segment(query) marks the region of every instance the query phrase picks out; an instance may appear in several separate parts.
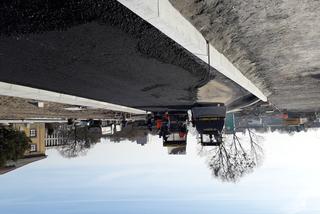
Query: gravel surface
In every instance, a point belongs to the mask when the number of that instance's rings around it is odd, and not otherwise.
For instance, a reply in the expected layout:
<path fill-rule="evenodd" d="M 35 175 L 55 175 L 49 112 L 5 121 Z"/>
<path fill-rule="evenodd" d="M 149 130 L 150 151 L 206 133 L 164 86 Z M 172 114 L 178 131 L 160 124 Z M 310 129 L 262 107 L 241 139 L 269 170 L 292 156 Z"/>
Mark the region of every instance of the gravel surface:
<path fill-rule="evenodd" d="M 73 106 L 50 102 L 44 102 L 44 107 L 40 108 L 36 105 L 34 100 L 23 99 L 14 97 L 4 96 L 0 96 L 0 119 L 15 119 L 38 118 L 67 118 L 90 119 L 88 118 L 97 119 L 106 119 L 113 118 L 116 113 L 111 111 L 100 109 L 88 109 L 72 111 L 64 109 L 66 108 L 75 107 Z"/>
<path fill-rule="evenodd" d="M 320 1 L 316 0 L 272 0 L 268 1 L 258 0 L 237 1 L 227 0 L 192 0 L 188 1 L 178 0 L 170 0 L 175 7 L 202 33 L 206 39 L 223 54 L 267 95 L 270 101 L 279 107 L 294 110 L 320 110 L 320 44 L 319 40 L 320 36 Z"/>

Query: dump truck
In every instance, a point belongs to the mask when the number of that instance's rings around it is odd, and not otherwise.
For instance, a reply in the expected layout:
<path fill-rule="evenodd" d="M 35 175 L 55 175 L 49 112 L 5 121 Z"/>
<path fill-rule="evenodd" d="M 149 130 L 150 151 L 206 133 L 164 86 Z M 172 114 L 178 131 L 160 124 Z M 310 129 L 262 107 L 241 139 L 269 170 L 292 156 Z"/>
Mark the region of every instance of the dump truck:
<path fill-rule="evenodd" d="M 200 141 L 201 145 L 206 146 L 219 146 L 222 142 L 222 131 L 224 126 L 226 114 L 226 107 L 221 103 L 199 103 L 195 105 L 191 108 L 192 116 L 192 123 L 195 127 L 200 136 Z M 208 138 L 207 140 L 203 139 L 206 137 Z"/>

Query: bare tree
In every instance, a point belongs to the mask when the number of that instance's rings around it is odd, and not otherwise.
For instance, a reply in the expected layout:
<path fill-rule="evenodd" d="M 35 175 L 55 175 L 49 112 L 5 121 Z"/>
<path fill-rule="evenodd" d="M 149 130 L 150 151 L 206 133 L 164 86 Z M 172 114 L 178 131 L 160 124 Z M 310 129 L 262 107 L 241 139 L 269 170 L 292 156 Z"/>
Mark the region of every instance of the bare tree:
<path fill-rule="evenodd" d="M 93 147 L 100 139 L 101 138 L 101 134 L 92 132 L 91 133 L 88 127 L 82 127 L 70 126 L 68 127 L 64 127 L 59 130 L 60 135 L 64 136 L 63 137 L 63 145 L 58 147 L 57 148 L 57 149 L 62 156 L 68 158 L 74 158 L 74 157 L 86 155 L 89 149 Z"/>
<path fill-rule="evenodd" d="M 263 159 L 263 148 L 260 142 L 262 138 L 256 135 L 253 131 L 248 129 L 247 135 L 248 139 L 244 141 L 239 138 L 236 132 L 229 136 L 227 138 L 220 146 L 214 147 L 208 150 L 203 148 L 200 151 L 201 155 L 206 156 L 208 164 L 213 176 L 227 182 L 237 182 L 240 178 L 249 173 L 253 171 L 256 166 L 260 165 Z"/>
<path fill-rule="evenodd" d="M 255 163 L 258 165 L 259 165 L 262 163 L 264 155 L 262 144 L 263 138 L 255 133 L 255 132 L 248 128 L 247 127 L 248 132 L 250 147 L 250 155 Z"/>

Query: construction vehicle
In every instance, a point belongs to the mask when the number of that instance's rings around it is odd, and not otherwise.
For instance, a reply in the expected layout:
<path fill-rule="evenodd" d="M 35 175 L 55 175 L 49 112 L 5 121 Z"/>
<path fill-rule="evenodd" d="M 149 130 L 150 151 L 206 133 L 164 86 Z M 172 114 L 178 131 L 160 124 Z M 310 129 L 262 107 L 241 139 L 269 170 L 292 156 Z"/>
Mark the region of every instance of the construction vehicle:
<path fill-rule="evenodd" d="M 199 103 L 195 105 L 191 108 L 192 116 L 192 123 L 195 127 L 200 136 L 200 142 L 202 146 L 219 146 L 222 142 L 222 131 L 224 126 L 226 114 L 226 107 L 221 103 Z M 207 140 L 203 139 L 207 136 Z"/>
<path fill-rule="evenodd" d="M 187 138 L 187 125 L 186 125 L 188 118 L 187 110 L 173 110 L 175 111 L 170 111 L 163 113 L 163 117 L 165 118 L 162 123 L 160 132 L 163 139 L 163 146 L 168 148 L 168 154 L 172 154 L 177 155 L 186 154 Z"/>

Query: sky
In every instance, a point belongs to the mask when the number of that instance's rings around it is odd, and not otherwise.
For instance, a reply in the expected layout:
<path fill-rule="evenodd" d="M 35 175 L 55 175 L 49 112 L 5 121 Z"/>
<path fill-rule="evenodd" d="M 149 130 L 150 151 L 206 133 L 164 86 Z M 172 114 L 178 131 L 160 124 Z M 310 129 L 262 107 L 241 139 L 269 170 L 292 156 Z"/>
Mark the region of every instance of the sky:
<path fill-rule="evenodd" d="M 39 161 L 0 176 L 0 201 L 1 213 L 8 214 L 33 213 L 61 213 L 65 214 L 78 213 L 211 213 L 231 213 L 246 214 L 250 213 L 287 214 L 307 214 L 320 213 L 320 155 L 320 130 L 310 130 L 306 132 L 297 133 L 292 136 L 287 134 L 273 133 L 261 134 L 265 157 L 262 165 L 258 167 L 235 183 L 224 182 L 212 176 L 206 161 L 208 157 L 198 156 L 200 147 L 194 135 L 188 135 L 187 155 L 168 155 L 167 149 L 162 147 L 161 139 L 156 136 L 149 136 L 149 142 L 144 147 L 131 142 L 113 143 L 103 139 L 90 150 L 87 155 L 72 159 L 63 158 L 55 149 L 47 149 L 47 159 Z M 239 136 L 245 140 L 246 136 Z"/>

